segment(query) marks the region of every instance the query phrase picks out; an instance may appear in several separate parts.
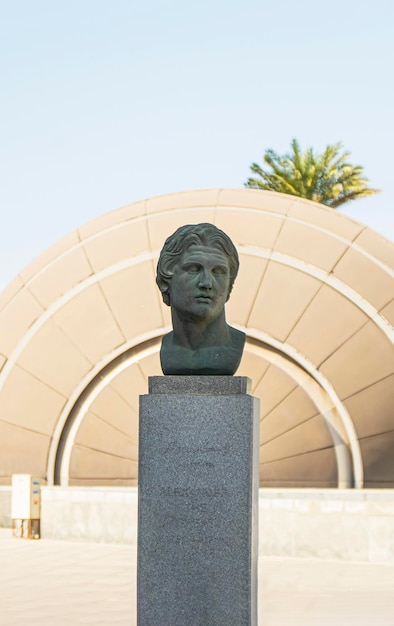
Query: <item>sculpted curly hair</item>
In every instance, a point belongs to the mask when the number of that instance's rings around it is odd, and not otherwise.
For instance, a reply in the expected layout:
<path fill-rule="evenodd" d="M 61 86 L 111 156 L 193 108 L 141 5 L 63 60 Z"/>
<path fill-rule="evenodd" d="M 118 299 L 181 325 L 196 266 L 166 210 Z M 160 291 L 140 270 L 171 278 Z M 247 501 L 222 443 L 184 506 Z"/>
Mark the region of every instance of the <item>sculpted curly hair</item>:
<path fill-rule="evenodd" d="M 237 251 L 234 245 L 230 239 L 224 232 L 208 222 L 195 225 L 186 225 L 179 228 L 170 236 L 166 240 L 160 254 L 157 266 L 156 282 L 162 294 L 163 300 L 165 304 L 170 305 L 170 285 L 171 279 L 174 273 L 173 269 L 182 253 L 193 245 L 203 245 L 217 249 L 225 253 L 229 257 L 230 280 L 229 290 L 227 296 L 228 301 L 239 267 L 239 260 Z"/>

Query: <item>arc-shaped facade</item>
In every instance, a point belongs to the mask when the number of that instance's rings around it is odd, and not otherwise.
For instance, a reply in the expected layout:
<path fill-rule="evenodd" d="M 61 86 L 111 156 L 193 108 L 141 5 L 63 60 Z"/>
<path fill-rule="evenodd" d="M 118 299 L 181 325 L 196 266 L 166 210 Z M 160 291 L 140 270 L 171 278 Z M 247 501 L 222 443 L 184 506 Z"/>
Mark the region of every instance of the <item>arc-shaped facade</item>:
<path fill-rule="evenodd" d="M 254 394 L 261 398 L 260 481 L 263 486 L 352 487 L 393 487 L 394 407 L 394 362 L 393 339 L 394 301 L 394 245 L 370 229 L 324 206 L 292 196 L 261 191 L 220 189 L 172 194 L 135 203 L 104 215 L 72 232 L 33 261 L 0 295 L 0 483 L 9 484 L 12 473 L 33 473 L 49 484 L 135 485 L 138 478 L 138 397 L 147 391 L 147 376 L 161 374 L 158 354 L 162 335 L 170 330 L 170 310 L 163 304 L 155 282 L 155 265 L 165 238 L 179 226 L 187 223 L 212 222 L 229 234 L 239 250 L 241 268 L 226 312 L 229 323 L 247 332 L 247 344 L 238 374 L 252 378 Z"/>

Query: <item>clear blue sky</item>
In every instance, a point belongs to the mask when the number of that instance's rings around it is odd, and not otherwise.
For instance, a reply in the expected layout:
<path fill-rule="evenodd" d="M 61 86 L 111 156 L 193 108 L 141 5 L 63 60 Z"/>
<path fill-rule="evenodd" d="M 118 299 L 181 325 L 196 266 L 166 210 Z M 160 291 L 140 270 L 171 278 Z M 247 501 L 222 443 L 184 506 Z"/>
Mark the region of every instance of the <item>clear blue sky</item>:
<path fill-rule="evenodd" d="M 193 3 L 177 0 L 0 0 L 0 100 L 2 127 L 0 146 L 1 170 L 0 288 L 6 284 L 42 250 L 81 224 L 122 205 L 162 193 L 210 187 L 243 187 L 252 161 L 259 161 L 267 147 L 285 153 L 292 137 L 319 150 L 339 140 L 352 154 L 353 163 L 363 165 L 371 186 L 383 189 L 380 195 L 352 203 L 342 211 L 394 240 L 394 192 L 393 169 L 394 122 L 393 39 L 394 4 L 393 0 L 335 0 L 320 2 L 313 0 L 203 0 Z"/>

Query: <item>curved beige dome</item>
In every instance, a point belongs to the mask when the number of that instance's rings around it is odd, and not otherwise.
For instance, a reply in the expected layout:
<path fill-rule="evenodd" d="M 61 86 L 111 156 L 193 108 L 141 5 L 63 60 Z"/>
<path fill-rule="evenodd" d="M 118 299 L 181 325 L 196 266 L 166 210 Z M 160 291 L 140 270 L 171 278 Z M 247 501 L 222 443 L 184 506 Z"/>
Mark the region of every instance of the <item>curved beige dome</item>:
<path fill-rule="evenodd" d="M 0 436 L 1 482 L 8 484 L 13 473 L 33 473 L 52 484 L 136 484 L 138 451 L 138 396 L 147 391 L 147 376 L 161 374 L 158 355 L 161 338 L 170 328 L 170 310 L 163 304 L 155 282 L 155 263 L 165 238 L 184 223 L 212 222 L 229 234 L 239 249 L 241 268 L 227 310 L 227 320 L 247 333 L 247 342 L 239 373 L 253 379 L 253 393 L 261 398 L 261 484 L 267 486 L 394 486 L 392 454 L 394 439 L 393 391 L 394 245 L 372 230 L 324 206 L 287 195 L 251 190 L 223 189 L 172 194 L 132 204 L 94 219 L 57 243 L 29 265 L 0 296 Z"/>

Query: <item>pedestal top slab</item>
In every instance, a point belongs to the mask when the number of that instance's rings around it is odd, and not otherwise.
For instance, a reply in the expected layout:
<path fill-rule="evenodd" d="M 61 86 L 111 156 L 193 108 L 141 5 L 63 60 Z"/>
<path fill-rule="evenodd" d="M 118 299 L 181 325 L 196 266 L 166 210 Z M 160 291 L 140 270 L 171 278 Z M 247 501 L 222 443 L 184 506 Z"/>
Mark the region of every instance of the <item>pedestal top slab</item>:
<path fill-rule="evenodd" d="M 153 376 L 148 379 L 149 394 L 155 394 L 166 395 L 170 394 L 185 395 L 233 395 L 244 394 L 251 395 L 252 380 L 247 377 L 241 376 Z"/>

